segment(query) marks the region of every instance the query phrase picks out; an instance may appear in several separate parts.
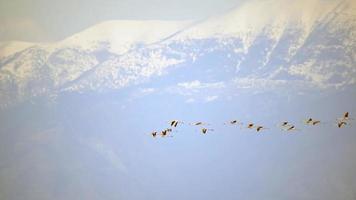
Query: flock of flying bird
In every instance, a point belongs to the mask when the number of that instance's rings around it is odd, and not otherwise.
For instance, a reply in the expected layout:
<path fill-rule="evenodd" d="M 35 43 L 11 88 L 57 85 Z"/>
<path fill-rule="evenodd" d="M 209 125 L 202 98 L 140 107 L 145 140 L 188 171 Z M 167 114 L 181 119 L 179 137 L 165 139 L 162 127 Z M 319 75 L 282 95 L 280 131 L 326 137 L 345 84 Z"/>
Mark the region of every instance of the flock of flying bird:
<path fill-rule="evenodd" d="M 180 124 L 184 124 L 184 122 L 177 120 L 173 120 L 169 122 L 170 124 L 170 128 L 167 128 L 161 131 L 155 131 L 151 132 L 151 136 L 155 138 L 158 136 L 165 137 L 173 137 L 169 134 L 173 132 L 173 128 L 175 128 Z M 353 119 L 349 117 L 349 112 L 347 112 L 341 117 L 336 119 L 336 124 L 338 128 L 342 128 L 345 126 L 350 124 L 350 120 L 354 120 Z M 298 130 L 295 125 L 287 121 L 284 121 L 279 125 L 282 130 L 287 131 L 293 131 Z M 189 123 L 189 125 L 196 126 L 200 126 L 201 128 L 200 130 L 202 134 L 207 134 L 209 130 L 210 131 L 214 131 L 214 129 L 209 129 L 202 126 L 210 125 L 209 124 L 202 122 L 195 122 L 193 123 Z M 261 125 L 257 125 L 253 123 L 248 123 L 246 127 L 244 128 L 250 129 L 254 129 L 258 132 L 259 132 L 265 129 L 269 129 L 266 127 Z M 320 124 L 321 122 L 320 120 L 316 120 L 312 118 L 309 118 L 303 122 L 308 125 L 315 126 Z M 235 125 L 239 125 L 243 127 L 243 123 L 237 120 L 233 120 L 223 124 Z"/>

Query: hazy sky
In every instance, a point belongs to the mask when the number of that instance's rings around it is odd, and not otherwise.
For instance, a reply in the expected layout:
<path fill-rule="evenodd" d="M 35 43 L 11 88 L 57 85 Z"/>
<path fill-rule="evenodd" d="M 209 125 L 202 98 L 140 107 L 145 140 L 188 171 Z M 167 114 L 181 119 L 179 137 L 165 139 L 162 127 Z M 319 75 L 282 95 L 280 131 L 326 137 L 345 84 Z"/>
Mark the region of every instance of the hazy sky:
<path fill-rule="evenodd" d="M 134 19 L 139 20 L 150 19 L 169 20 L 192 19 L 200 19 L 232 8 L 244 0 L 115 0 L 108 0 L 104 1 L 94 0 L 89 1 L 85 0 L 55 0 L 51 1 L 43 0 L 0 0 L 0 41 L 14 40 L 33 41 L 51 41 L 58 40 L 77 32 L 85 28 L 104 20 L 123 19 Z"/>

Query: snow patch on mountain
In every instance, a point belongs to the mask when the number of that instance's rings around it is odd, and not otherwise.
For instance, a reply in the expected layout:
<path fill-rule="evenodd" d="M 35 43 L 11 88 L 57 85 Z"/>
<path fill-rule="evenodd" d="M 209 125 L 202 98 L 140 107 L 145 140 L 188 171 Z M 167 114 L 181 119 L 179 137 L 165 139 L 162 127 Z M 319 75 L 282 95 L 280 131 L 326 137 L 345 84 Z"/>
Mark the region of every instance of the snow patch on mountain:
<path fill-rule="evenodd" d="M 122 54 L 135 47 L 155 43 L 168 37 L 192 23 L 191 21 L 166 21 L 148 20 L 144 21 L 124 20 L 119 20 L 115 21 L 107 21 L 89 28 L 66 39 L 58 43 L 56 47 L 68 46 L 75 48 L 80 48 L 84 50 L 92 51 L 96 49 L 104 48 L 115 54 Z"/>
<path fill-rule="evenodd" d="M 212 17 L 179 35 L 180 38 L 198 39 L 220 37 L 235 37 L 242 38 L 247 49 L 261 32 L 267 32 L 269 36 L 277 40 L 288 26 L 300 26 L 301 29 L 305 31 L 304 35 L 308 34 L 316 23 L 321 20 L 337 5 L 338 1 L 306 0 L 297 1 L 287 0 L 266 0 L 264 1 L 256 0 L 246 1 L 243 5 L 232 10 L 226 14 Z"/>
<path fill-rule="evenodd" d="M 18 41 L 8 41 L 10 42 L 6 42 L 0 43 L 0 59 L 11 55 L 17 52 L 21 51 L 30 47 L 36 44 L 34 44 L 34 43 Z"/>

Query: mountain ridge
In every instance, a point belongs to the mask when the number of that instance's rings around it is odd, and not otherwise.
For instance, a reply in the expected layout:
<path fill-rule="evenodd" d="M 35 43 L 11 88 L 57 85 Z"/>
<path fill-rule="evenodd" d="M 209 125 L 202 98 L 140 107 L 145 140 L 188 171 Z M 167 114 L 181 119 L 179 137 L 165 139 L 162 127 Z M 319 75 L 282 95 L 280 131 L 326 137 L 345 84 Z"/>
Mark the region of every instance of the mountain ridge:
<path fill-rule="evenodd" d="M 356 41 L 356 17 L 348 12 L 355 9 L 355 1 L 323 1 L 319 0 L 294 2 L 279 0 L 269 0 L 263 1 L 253 0 L 223 14 L 199 21 L 110 21 L 101 23 L 58 42 L 43 44 L 35 43 L 26 45 L 17 52 L 7 53 L 5 57 L 0 56 L 0 96 L 6 102 L 12 99 L 24 99 L 28 96 L 35 96 L 64 91 L 100 91 L 108 89 L 119 89 L 134 84 L 145 82 L 155 77 L 167 74 L 169 69 L 181 67 L 191 70 L 201 70 L 200 63 L 223 67 L 220 75 L 213 78 L 229 81 L 226 77 L 265 80 L 269 83 L 274 80 L 303 81 L 318 88 L 341 87 L 356 83 L 355 55 Z M 280 9 L 290 4 L 290 8 L 286 10 Z M 309 9 L 298 13 L 304 6 Z M 0 52 L 4 51 L 4 45 L 0 45 Z M 228 77 L 224 70 L 230 71 Z M 16 47 L 16 41 L 11 44 Z M 261 17 L 254 14 L 260 13 Z"/>

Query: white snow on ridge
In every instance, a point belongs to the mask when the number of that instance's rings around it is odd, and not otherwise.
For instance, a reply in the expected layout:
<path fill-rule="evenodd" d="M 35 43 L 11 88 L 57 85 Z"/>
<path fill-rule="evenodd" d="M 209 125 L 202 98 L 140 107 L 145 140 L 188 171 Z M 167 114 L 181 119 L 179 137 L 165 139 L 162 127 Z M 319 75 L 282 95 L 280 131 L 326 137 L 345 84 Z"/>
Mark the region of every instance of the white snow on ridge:
<path fill-rule="evenodd" d="M 199 39 L 217 37 L 223 36 L 236 37 L 243 39 L 244 43 L 251 43 L 250 40 L 253 41 L 255 37 L 267 28 L 271 36 L 278 39 L 288 25 L 296 25 L 301 26 L 301 29 L 308 33 L 312 30 L 314 24 L 315 24 L 323 18 L 335 8 L 339 3 L 344 1 L 339 0 L 335 1 L 311 0 L 300 0 L 296 1 L 292 0 L 251 0 L 223 15 L 212 17 L 186 31 L 179 35 L 179 38 Z"/>
<path fill-rule="evenodd" d="M 184 28 L 193 22 L 189 21 L 167 21 L 147 20 L 143 21 L 127 20 L 117 20 L 115 21 L 107 21 L 91 27 L 68 38 L 58 43 L 57 46 L 63 46 L 78 47 L 85 50 L 91 50 L 103 47 L 107 48 L 111 53 L 122 54 L 129 50 L 136 45 L 145 44 L 145 45 L 158 42 Z"/>
<path fill-rule="evenodd" d="M 103 48 L 107 48 L 111 53 L 122 54 L 128 51 L 137 45 L 145 45 L 158 42 L 172 35 L 193 23 L 187 20 L 183 21 L 144 20 L 140 21 L 136 20 L 113 20 L 103 22 L 88 28 L 65 39 L 60 41 L 48 43 L 34 43 L 18 41 L 12 41 L 0 43 L 0 59 L 6 57 L 35 45 L 49 52 L 52 52 L 58 49 L 65 48 L 77 48 L 82 50 L 91 51 Z"/>
<path fill-rule="evenodd" d="M 0 43 L 0 59 L 11 55 L 17 52 L 21 51 L 30 47 L 36 44 L 34 44 L 34 43 L 18 41 L 10 41 L 8 42 Z"/>
<path fill-rule="evenodd" d="M 313 27 L 324 19 L 333 17 L 327 14 L 334 13 L 340 15 L 339 18 L 347 18 L 354 15 L 356 8 L 356 0 L 335 0 L 331 1 L 321 0 L 249 0 L 242 5 L 226 13 L 211 17 L 204 21 L 196 24 L 192 21 L 188 21 L 136 20 L 115 20 L 103 22 L 88 28 L 61 41 L 38 45 L 50 52 L 56 49 L 65 48 L 78 48 L 82 50 L 92 51 L 97 49 L 106 48 L 113 53 L 122 54 L 132 49 L 137 45 L 145 45 L 159 42 L 171 36 L 175 35 L 171 40 L 200 39 L 223 37 L 236 37 L 241 38 L 245 46 L 245 51 L 251 45 L 257 36 L 263 32 L 267 32 L 269 36 L 277 41 L 281 36 L 286 28 L 290 26 L 297 26 L 302 30 L 305 37 L 312 31 Z M 6 43 L 0 43 L 0 58 L 7 56 L 22 50 L 34 44 L 25 42 L 8 42 Z M 299 43 L 303 43 L 303 37 Z"/>

